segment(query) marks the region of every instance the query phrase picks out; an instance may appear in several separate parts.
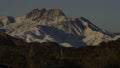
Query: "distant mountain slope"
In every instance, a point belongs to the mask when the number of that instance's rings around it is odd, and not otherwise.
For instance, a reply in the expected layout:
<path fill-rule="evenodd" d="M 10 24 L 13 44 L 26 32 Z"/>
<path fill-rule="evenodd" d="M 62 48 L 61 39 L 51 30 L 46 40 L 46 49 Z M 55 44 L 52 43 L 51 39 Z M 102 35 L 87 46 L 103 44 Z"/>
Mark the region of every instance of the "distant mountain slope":
<path fill-rule="evenodd" d="M 9 20 L 7 16 L 7 22 L 2 20 L 5 20 L 1 18 L 0 19 L 0 24 L 9 23 L 9 24 L 2 25 L 0 29 L 1 29 L 0 32 L 6 33 L 10 35 L 15 37 L 20 38 L 28 42 L 48 42 L 46 41 L 52 42 L 56 42 L 66 47 L 72 47 L 72 46 L 76 47 L 90 45 L 97 45 L 102 42 L 104 41 L 105 42 L 112 40 L 116 40 L 116 39 L 120 38 L 120 35 L 113 33 L 108 32 L 101 29 L 93 24 L 87 19 L 83 17 L 73 19 L 69 18 L 59 9 L 46 9 L 44 8 L 40 10 L 39 9 L 35 9 L 29 12 L 25 15 L 21 17 L 11 18 Z M 5 19 L 6 21 L 6 18 Z"/>

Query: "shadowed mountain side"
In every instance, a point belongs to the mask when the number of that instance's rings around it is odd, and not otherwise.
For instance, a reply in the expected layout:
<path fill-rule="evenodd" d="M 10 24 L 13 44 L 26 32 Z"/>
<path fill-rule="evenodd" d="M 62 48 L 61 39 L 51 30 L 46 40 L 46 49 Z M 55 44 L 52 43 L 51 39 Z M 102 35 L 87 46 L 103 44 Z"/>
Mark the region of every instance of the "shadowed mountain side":
<path fill-rule="evenodd" d="M 69 43 L 71 45 L 75 45 L 75 47 L 83 46 L 87 44 L 85 43 L 81 40 L 85 37 L 81 36 L 76 35 L 78 34 L 70 34 L 66 33 L 63 31 L 54 27 L 46 26 L 38 25 L 37 27 L 43 31 L 45 31 L 43 32 L 47 35 L 49 35 L 49 37 L 53 38 L 53 42 L 62 43 Z M 47 41 L 52 41 L 50 40 L 49 40 Z M 78 37 L 79 37 L 79 38 L 78 39 Z M 73 40 L 73 38 L 74 38 L 74 39 Z M 77 40 L 74 40 L 75 39 Z M 67 45 L 66 44 L 66 46 L 67 46 Z"/>
<path fill-rule="evenodd" d="M 17 46 L 15 45 L 20 46 L 26 45 L 26 42 L 21 39 L 18 39 L 8 35 L 4 33 L 0 33 L 0 45 L 3 45 L 10 46 L 8 45 L 13 46 Z"/>

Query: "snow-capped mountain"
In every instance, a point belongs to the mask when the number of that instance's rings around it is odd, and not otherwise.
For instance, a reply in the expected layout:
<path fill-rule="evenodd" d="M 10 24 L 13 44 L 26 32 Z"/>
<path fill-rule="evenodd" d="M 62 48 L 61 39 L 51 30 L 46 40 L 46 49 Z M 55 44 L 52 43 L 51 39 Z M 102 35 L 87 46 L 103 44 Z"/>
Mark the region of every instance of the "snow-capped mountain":
<path fill-rule="evenodd" d="M 116 39 L 120 38 L 120 36 L 119 34 L 111 33 L 107 31 L 105 31 L 99 28 L 93 24 L 87 19 L 83 17 L 72 19 L 68 17 L 59 9 L 46 9 L 44 8 L 40 10 L 39 9 L 35 9 L 31 11 L 25 15 L 21 17 L 17 17 L 15 18 L 10 16 L 6 16 L 0 17 L 0 32 L 3 32 L 15 37 L 20 38 L 28 42 L 56 42 L 66 47 L 72 47 L 72 46 L 76 47 L 88 45 L 97 45 L 102 42 L 104 41 L 105 42 L 112 40 L 116 40 Z"/>

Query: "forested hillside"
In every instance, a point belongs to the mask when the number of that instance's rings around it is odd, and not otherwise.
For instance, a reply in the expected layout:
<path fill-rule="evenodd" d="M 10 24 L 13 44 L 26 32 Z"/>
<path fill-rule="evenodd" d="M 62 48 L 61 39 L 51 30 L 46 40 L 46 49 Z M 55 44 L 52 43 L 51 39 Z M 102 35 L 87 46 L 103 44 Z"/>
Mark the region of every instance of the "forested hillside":
<path fill-rule="evenodd" d="M 5 37 L 1 36 L 0 37 L 5 38 L 3 39 L 0 38 L 0 45 L 0 67 L 3 68 L 1 67 L 5 68 L 5 66 L 13 68 L 120 68 L 120 39 L 119 39 L 115 41 L 111 41 L 107 43 L 102 43 L 98 46 L 87 46 L 76 48 L 67 48 L 60 46 L 56 43 L 51 42 L 39 43 L 22 43 L 24 41 L 21 41 L 21 43 L 23 45 L 19 45 L 15 44 L 11 43 L 10 45 L 6 44 L 1 44 L 4 43 L 8 43 L 8 38 L 9 37 L 3 36 Z M 12 38 L 9 38 L 10 41 L 11 39 Z M 13 47 L 12 44 L 14 45 Z M 15 39 L 14 42 L 15 43 Z"/>

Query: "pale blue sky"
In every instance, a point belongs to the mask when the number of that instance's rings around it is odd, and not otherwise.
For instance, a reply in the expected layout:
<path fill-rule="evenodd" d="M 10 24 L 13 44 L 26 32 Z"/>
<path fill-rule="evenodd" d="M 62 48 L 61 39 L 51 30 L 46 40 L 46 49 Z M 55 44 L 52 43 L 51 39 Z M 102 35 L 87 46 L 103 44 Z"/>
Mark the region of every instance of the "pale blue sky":
<path fill-rule="evenodd" d="M 9 16 L 21 16 L 25 14 L 31 10 L 35 8 L 58 8 L 62 9 L 65 14 L 69 17 L 73 17 L 72 18 L 76 17 L 80 17 L 82 16 L 87 18 L 93 22 L 93 23 L 101 28 L 106 29 L 110 31 L 116 32 L 120 32 L 120 18 L 119 20 L 120 12 L 120 0 L 0 0 L 0 16 L 6 15 Z"/>

